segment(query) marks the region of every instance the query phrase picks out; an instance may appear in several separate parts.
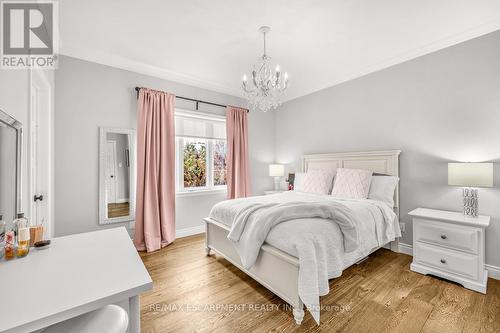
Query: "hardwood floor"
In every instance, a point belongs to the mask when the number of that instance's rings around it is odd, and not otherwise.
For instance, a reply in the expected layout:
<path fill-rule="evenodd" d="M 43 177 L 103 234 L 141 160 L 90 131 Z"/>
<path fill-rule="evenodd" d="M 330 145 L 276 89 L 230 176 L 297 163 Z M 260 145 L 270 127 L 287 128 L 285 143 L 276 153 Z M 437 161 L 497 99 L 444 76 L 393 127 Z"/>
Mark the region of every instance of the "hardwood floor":
<path fill-rule="evenodd" d="M 154 282 L 153 290 L 141 296 L 141 316 L 142 332 L 351 332 L 500 332 L 500 281 L 489 279 L 488 284 L 488 294 L 484 295 L 440 279 L 412 272 L 408 269 L 412 257 L 382 249 L 371 255 L 369 259 L 346 270 L 341 277 L 330 281 L 330 293 L 322 298 L 321 326 L 317 326 L 307 311 L 302 326 L 296 325 L 287 304 L 221 257 L 215 256 L 206 257 L 204 253 L 204 234 L 177 240 L 174 244 L 154 253 L 141 253 L 141 257 Z"/>
<path fill-rule="evenodd" d="M 125 202 L 123 203 L 109 203 L 108 206 L 108 218 L 113 218 L 127 216 L 130 214 L 130 209 L 129 202 Z"/>

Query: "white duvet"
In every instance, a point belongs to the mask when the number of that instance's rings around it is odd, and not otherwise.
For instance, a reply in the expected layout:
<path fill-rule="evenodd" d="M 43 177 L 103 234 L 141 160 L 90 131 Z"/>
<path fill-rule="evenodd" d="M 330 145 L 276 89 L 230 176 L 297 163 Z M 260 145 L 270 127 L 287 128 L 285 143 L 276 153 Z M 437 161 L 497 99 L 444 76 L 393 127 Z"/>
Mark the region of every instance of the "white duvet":
<path fill-rule="evenodd" d="M 232 241 L 246 268 L 250 268 L 254 264 L 263 241 L 299 259 L 299 296 L 318 324 L 320 316 L 319 296 L 329 294 L 329 279 L 340 276 L 343 270 L 368 254 L 375 248 L 386 244 L 401 235 L 393 210 L 384 203 L 371 200 L 357 200 L 337 199 L 330 196 L 309 194 L 291 191 L 278 194 L 223 201 L 215 205 L 210 213 L 210 217 L 232 228 L 228 237 Z M 309 216 L 320 216 L 328 218 L 311 217 Z"/>

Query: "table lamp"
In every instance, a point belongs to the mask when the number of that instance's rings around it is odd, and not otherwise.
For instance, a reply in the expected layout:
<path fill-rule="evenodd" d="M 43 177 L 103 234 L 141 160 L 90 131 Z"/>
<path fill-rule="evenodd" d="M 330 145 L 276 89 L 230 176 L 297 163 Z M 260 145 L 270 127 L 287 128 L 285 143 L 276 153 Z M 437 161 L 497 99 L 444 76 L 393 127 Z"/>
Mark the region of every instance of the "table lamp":
<path fill-rule="evenodd" d="M 448 163 L 448 185 L 464 187 L 463 190 L 463 211 L 464 215 L 472 217 L 478 217 L 478 189 L 475 187 L 493 187 L 493 163 Z"/>
<path fill-rule="evenodd" d="M 284 176 L 284 165 L 278 164 L 270 164 L 269 167 L 269 176 L 274 177 L 274 189 L 275 191 L 279 191 L 280 183 L 280 178 Z"/>

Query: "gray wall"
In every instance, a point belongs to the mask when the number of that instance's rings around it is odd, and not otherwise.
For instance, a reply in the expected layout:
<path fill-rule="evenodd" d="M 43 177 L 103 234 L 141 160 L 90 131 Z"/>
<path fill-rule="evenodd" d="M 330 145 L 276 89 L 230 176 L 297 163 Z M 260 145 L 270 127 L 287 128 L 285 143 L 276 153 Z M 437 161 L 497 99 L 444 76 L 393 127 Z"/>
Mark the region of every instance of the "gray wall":
<path fill-rule="evenodd" d="M 55 203 L 55 231 L 57 236 L 114 227 L 121 224 L 105 226 L 98 225 L 98 130 L 100 126 L 111 127 L 136 128 L 137 108 L 135 86 L 142 86 L 164 90 L 182 96 L 245 107 L 245 101 L 239 98 L 98 64 L 61 55 L 55 77 L 56 92 L 55 103 Z M 272 180 L 267 175 L 267 165 L 274 160 L 274 117 L 273 113 L 251 112 L 249 116 L 249 136 L 252 190 L 255 195 L 272 187 Z M 226 198 L 223 194 L 177 197 L 176 213 L 178 230 L 190 228 L 202 225 L 201 219 L 207 215 L 213 204 Z M 177 101 L 177 107 L 192 108 L 192 103 L 184 103 Z M 205 111 L 219 113 L 225 111 L 218 108 L 206 108 Z"/>
<path fill-rule="evenodd" d="M 492 222 L 487 231 L 487 264 L 500 266 L 498 243 L 500 239 L 500 155 L 500 31 L 467 42 L 288 102 L 276 114 L 276 162 L 287 163 L 289 170 L 299 170 L 299 159 L 302 154 L 390 149 L 401 149 L 400 170 L 401 184 L 401 221 L 407 223 L 402 242 L 412 244 L 411 220 L 407 213 L 417 207 L 425 207 L 461 211 L 461 189 L 447 186 L 447 161 L 495 161 L 495 188 L 480 189 L 480 213 L 493 216 Z"/>

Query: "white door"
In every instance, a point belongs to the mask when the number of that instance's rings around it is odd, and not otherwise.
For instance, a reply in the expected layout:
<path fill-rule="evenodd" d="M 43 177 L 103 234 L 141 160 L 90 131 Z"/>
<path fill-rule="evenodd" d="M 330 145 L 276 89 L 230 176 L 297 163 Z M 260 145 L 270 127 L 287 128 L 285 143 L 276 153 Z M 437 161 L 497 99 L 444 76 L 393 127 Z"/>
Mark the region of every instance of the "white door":
<path fill-rule="evenodd" d="M 116 178 L 116 141 L 107 141 L 106 146 L 106 161 L 105 176 L 106 202 L 107 204 L 112 203 L 117 203 L 116 193 L 117 192 L 116 185 L 117 187 Z"/>
<path fill-rule="evenodd" d="M 51 179 L 52 175 L 51 171 L 52 141 L 52 133 L 51 133 L 53 117 L 52 106 L 52 92 L 50 83 L 44 73 L 40 70 L 34 69 L 30 71 L 30 110 L 29 133 L 29 182 L 30 202 L 24 207 L 29 207 L 30 211 L 25 212 L 32 225 L 43 225 L 45 229 L 45 237 L 53 237 L 54 230 L 53 226 L 52 209 L 52 184 Z"/>

